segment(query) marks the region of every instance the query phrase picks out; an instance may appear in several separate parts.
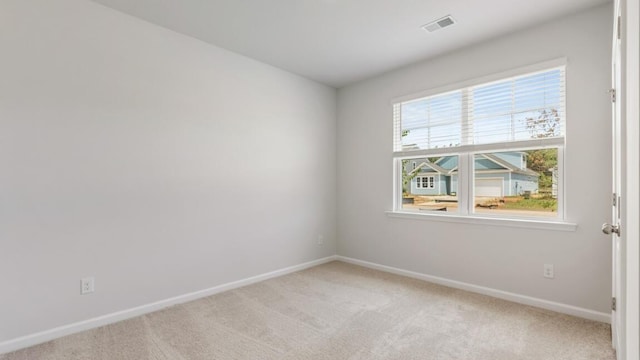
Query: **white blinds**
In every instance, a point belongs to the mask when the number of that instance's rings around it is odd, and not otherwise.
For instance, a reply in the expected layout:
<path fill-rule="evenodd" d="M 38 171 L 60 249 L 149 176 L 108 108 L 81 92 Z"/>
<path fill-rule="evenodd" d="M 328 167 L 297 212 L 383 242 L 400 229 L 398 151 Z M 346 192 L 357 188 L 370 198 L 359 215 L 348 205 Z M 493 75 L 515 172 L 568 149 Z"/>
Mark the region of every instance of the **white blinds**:
<path fill-rule="evenodd" d="M 458 90 L 394 104 L 394 152 L 410 152 L 422 150 L 453 148 L 471 145 L 511 143 L 564 137 L 565 115 L 565 72 L 564 67 L 552 69 L 473 86 Z"/>

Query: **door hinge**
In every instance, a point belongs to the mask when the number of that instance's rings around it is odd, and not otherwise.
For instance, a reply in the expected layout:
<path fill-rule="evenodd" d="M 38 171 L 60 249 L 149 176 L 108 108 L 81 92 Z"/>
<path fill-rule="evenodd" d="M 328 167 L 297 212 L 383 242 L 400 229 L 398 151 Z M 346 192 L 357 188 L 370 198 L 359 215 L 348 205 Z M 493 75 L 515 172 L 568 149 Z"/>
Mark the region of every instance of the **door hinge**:
<path fill-rule="evenodd" d="M 617 206 L 617 194 L 615 193 L 613 193 L 613 206 Z"/>
<path fill-rule="evenodd" d="M 618 218 L 621 218 L 621 206 L 622 208 L 621 202 L 621 198 L 619 195 L 617 198 L 617 202 L 616 206 L 617 210 L 617 214 Z"/>
<path fill-rule="evenodd" d="M 612 301 L 611 306 L 612 311 L 616 311 L 616 298 L 614 297 L 612 297 Z"/>
<path fill-rule="evenodd" d="M 614 103 L 616 102 L 616 89 L 613 89 L 613 88 L 608 91 L 609 95 L 610 93 L 611 102 Z"/>

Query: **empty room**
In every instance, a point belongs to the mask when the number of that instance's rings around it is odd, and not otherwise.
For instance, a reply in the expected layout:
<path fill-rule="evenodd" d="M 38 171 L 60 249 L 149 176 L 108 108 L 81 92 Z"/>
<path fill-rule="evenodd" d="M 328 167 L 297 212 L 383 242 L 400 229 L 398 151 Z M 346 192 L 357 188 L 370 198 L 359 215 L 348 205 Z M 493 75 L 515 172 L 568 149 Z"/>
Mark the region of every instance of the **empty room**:
<path fill-rule="evenodd" d="M 0 360 L 237 360 L 385 360 L 639 360 L 640 229 L 639 6 L 637 0 L 271 0 L 0 0 Z"/>

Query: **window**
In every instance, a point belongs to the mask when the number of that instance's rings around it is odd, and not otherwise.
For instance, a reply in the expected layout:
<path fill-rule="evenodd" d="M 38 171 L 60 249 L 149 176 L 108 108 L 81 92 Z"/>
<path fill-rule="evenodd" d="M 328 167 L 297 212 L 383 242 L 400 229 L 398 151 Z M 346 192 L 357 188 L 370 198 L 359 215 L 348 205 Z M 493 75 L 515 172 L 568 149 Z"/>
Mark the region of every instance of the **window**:
<path fill-rule="evenodd" d="M 422 212 L 435 210 L 467 216 L 488 216 L 562 219 L 563 199 L 561 182 L 565 131 L 565 69 L 563 65 L 494 80 L 393 103 L 394 125 L 394 159 L 397 171 L 396 210 Z M 425 172 L 438 174 L 425 176 Z"/>
<path fill-rule="evenodd" d="M 430 189 L 434 189 L 435 185 L 434 176 L 423 176 L 421 177 L 416 177 L 416 188 Z"/>

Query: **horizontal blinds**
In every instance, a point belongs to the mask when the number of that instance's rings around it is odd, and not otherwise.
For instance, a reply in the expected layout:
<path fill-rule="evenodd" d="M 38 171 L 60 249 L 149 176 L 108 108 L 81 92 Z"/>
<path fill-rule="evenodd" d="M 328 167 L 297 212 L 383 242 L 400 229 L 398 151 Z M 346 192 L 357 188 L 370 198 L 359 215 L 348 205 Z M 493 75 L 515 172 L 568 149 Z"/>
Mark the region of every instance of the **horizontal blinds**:
<path fill-rule="evenodd" d="M 565 81 L 564 66 L 535 73 L 503 79 L 499 81 L 469 87 L 458 90 L 402 102 L 394 104 L 394 151 L 399 152 L 423 151 L 433 149 L 455 151 L 455 148 L 484 144 L 519 143 L 544 139 L 563 138 L 565 133 Z"/>

